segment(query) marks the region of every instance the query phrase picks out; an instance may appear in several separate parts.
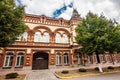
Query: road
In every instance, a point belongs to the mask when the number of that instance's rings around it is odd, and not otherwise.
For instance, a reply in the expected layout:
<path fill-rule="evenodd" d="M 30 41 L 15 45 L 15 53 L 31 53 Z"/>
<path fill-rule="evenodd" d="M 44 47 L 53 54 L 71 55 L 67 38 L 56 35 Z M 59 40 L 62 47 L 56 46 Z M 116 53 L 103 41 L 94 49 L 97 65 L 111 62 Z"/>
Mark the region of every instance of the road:
<path fill-rule="evenodd" d="M 67 80 L 120 80 L 120 71 L 119 73 L 115 73 L 105 74 L 95 76 L 91 76 L 78 78 L 68 79 L 64 79 Z"/>

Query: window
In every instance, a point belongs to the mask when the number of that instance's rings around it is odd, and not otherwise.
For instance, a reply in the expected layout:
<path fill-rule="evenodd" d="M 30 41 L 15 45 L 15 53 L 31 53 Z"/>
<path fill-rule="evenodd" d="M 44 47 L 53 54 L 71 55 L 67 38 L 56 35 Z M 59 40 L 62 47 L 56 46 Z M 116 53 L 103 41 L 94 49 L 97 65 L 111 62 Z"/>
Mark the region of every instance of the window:
<path fill-rule="evenodd" d="M 61 65 L 61 54 L 58 53 L 56 56 L 56 65 Z"/>
<path fill-rule="evenodd" d="M 16 61 L 17 59 L 16 63 L 16 67 L 22 67 L 23 65 L 24 60 L 24 56 L 23 53 L 19 53 L 17 56 L 17 57 Z"/>
<path fill-rule="evenodd" d="M 7 55 L 5 57 L 4 67 L 12 67 L 13 59 L 13 53 L 7 53 Z"/>
<path fill-rule="evenodd" d="M 64 33 L 62 39 L 63 43 L 68 43 L 68 36 L 65 34 Z"/>
<path fill-rule="evenodd" d="M 109 54 L 108 53 L 107 58 L 108 62 L 111 62 L 111 59 Z"/>
<path fill-rule="evenodd" d="M 40 32 L 35 32 L 34 37 L 34 42 L 40 42 L 41 34 Z"/>
<path fill-rule="evenodd" d="M 69 58 L 67 53 L 65 53 L 64 56 L 64 65 L 68 65 L 69 63 Z"/>
<path fill-rule="evenodd" d="M 78 65 L 81 64 L 81 57 L 80 53 L 78 53 L 76 54 L 77 62 Z"/>
<path fill-rule="evenodd" d="M 56 43 L 61 43 L 61 36 L 58 32 L 56 35 Z"/>
<path fill-rule="evenodd" d="M 102 54 L 100 56 L 101 58 L 101 60 L 104 64 L 105 60 L 104 55 Z"/>
<path fill-rule="evenodd" d="M 21 41 L 27 41 L 27 36 L 28 36 L 27 32 L 24 32 L 21 36 Z"/>
<path fill-rule="evenodd" d="M 92 61 L 91 56 L 89 54 L 87 57 L 89 65 L 90 63 L 91 65 Z"/>
<path fill-rule="evenodd" d="M 45 32 L 43 36 L 43 42 L 49 42 L 49 33 Z"/>
<path fill-rule="evenodd" d="M 94 54 L 94 59 L 96 63 L 98 63 L 96 54 Z"/>
<path fill-rule="evenodd" d="M 114 58 L 113 56 L 115 62 L 119 62 L 117 54 L 114 54 Z"/>

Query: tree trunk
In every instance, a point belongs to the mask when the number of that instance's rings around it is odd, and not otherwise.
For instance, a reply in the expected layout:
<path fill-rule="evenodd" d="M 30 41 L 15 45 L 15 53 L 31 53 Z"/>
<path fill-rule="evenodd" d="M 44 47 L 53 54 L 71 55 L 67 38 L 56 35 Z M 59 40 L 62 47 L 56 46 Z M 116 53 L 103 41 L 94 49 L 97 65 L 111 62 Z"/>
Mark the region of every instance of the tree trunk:
<path fill-rule="evenodd" d="M 83 66 L 87 66 L 85 64 L 85 55 L 82 54 L 82 60 Z"/>
<path fill-rule="evenodd" d="M 99 52 L 97 51 L 95 51 L 98 64 L 99 72 L 103 72 L 103 71 L 100 64 Z"/>

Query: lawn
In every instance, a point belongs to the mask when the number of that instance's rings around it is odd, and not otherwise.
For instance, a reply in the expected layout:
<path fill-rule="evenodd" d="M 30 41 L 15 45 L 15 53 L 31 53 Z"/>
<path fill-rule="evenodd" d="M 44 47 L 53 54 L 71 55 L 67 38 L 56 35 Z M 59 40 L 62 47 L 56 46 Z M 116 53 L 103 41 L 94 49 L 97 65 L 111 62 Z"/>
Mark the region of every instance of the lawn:
<path fill-rule="evenodd" d="M 114 69 L 103 68 L 103 73 L 101 73 L 97 70 L 93 69 L 86 69 L 86 72 L 79 72 L 79 70 L 64 70 L 69 72 L 65 74 L 62 73 L 62 71 L 60 72 L 55 72 L 56 76 L 62 79 L 71 78 L 81 77 L 88 76 L 98 75 L 103 74 L 111 73 L 116 72 L 120 72 L 120 67 L 114 67 Z"/>
<path fill-rule="evenodd" d="M 12 79 L 5 79 L 5 76 L 3 75 L 4 76 L 0 75 L 0 80 L 24 80 L 25 76 L 26 75 L 20 75 L 16 78 Z"/>

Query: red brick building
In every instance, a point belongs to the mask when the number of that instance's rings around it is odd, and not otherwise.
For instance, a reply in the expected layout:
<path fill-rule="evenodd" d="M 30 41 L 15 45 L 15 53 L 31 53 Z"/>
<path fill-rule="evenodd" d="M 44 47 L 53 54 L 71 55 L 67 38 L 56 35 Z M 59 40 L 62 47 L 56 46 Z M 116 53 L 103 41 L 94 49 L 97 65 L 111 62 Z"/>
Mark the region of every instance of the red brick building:
<path fill-rule="evenodd" d="M 34 70 L 41 69 L 49 69 L 49 68 L 61 66 L 61 67 L 65 66 L 78 65 L 82 64 L 82 61 L 85 60 L 87 64 L 90 64 L 97 63 L 96 56 L 94 54 L 90 56 L 86 55 L 85 54 L 83 59 L 79 50 L 78 52 L 78 50 L 79 46 L 75 43 L 75 39 L 74 38 L 76 34 L 75 29 L 77 26 L 77 25 L 81 20 L 80 16 L 77 11 L 78 10 L 74 9 L 73 12 L 72 16 L 70 20 L 66 20 L 62 18 L 55 19 L 41 15 L 42 16 L 26 14 L 24 20 L 27 26 L 27 30 L 22 34 L 19 36 L 19 40 L 16 40 L 16 42 L 14 44 L 10 45 L 4 49 L 0 51 L 0 68 L 7 69 L 15 68 L 34 69 Z M 119 54 L 115 54 L 111 56 L 110 55 L 106 53 L 107 54 L 99 55 L 100 59 L 101 62 L 105 63 L 109 62 L 108 63 L 113 61 L 118 62 L 120 61 L 119 56 L 120 56 Z"/>

